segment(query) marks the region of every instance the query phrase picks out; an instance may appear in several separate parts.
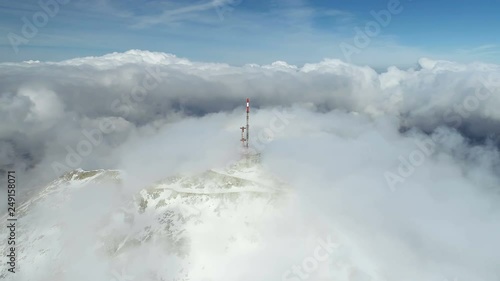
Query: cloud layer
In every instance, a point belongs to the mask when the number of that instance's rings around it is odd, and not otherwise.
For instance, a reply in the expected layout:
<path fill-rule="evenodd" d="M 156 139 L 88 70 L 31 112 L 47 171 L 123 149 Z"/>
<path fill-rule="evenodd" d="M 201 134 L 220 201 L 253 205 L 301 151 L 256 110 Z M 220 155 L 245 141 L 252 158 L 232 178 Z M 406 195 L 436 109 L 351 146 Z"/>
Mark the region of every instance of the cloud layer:
<path fill-rule="evenodd" d="M 194 62 L 169 54 L 132 50 L 125 53 L 115 53 L 99 57 L 78 58 L 55 63 L 34 61 L 0 65 L 0 87 L 3 124 L 0 132 L 2 169 L 13 168 L 28 170 L 46 168 L 54 161 L 62 161 L 83 140 L 101 125 L 110 130 L 103 132 L 103 142 L 94 146 L 92 154 L 75 163 L 84 168 L 112 167 L 117 161 L 108 157 L 114 148 L 120 146 L 134 130 L 154 130 L 187 116 L 201 117 L 211 113 L 231 112 L 240 106 L 245 97 L 252 97 L 252 108 L 288 107 L 297 103 L 316 112 L 328 112 L 334 110 L 361 113 L 371 117 L 390 116 L 399 120 L 402 129 L 416 127 L 429 133 L 440 126 L 452 127 L 472 139 L 483 139 L 497 134 L 500 116 L 495 109 L 499 107 L 498 91 L 500 67 L 496 65 L 474 64 L 464 65 L 451 62 L 422 59 L 416 69 L 402 70 L 392 67 L 382 74 L 368 67 L 362 67 L 328 59 L 299 67 L 282 62 L 276 62 L 270 65 L 250 65 L 235 67 L 224 64 Z"/>
<path fill-rule="evenodd" d="M 498 139 L 500 116 L 495 109 L 499 107 L 500 65 L 466 64 L 421 59 L 415 68 L 404 70 L 392 67 L 381 74 L 372 69 L 328 59 L 298 67 L 281 61 L 268 65 L 246 65 L 241 67 L 219 64 L 195 62 L 169 54 L 132 50 L 99 57 L 78 58 L 60 62 L 29 62 L 0 65 L 0 102 L 2 122 L 0 132 L 0 159 L 3 170 L 14 169 L 23 175 L 23 187 L 36 187 L 69 169 L 113 168 L 122 170 L 130 176 L 131 193 L 154 181 L 177 172 L 195 172 L 224 165 L 238 159 L 239 127 L 244 123 L 244 99 L 250 96 L 252 105 L 251 123 L 252 145 L 261 151 L 263 166 L 290 184 L 298 198 L 290 219 L 280 221 L 282 229 L 263 225 L 263 241 L 277 248 L 267 250 L 263 248 L 249 256 L 253 266 L 235 264 L 228 276 L 236 277 L 255 268 L 263 268 L 259 275 L 278 277 L 309 249 L 301 246 L 298 254 L 290 250 L 310 233 L 325 233 L 323 227 L 342 234 L 356 263 L 374 280 L 454 280 L 495 280 L 499 274 L 495 261 L 499 260 L 500 211 L 498 207 L 499 162 Z M 278 257 L 291 255 L 274 268 L 268 267 L 269 259 L 259 259 L 254 256 Z M 292 234 L 282 234 L 283 229 L 290 230 Z M 275 241 L 279 234 L 283 241 Z"/>

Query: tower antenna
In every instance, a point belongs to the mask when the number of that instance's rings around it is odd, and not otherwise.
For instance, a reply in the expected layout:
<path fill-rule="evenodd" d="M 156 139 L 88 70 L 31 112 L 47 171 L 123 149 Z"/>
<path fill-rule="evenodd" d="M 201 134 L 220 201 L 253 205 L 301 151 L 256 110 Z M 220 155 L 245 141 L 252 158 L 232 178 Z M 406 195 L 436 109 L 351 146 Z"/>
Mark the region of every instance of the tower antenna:
<path fill-rule="evenodd" d="M 249 98 L 247 98 L 246 103 L 246 148 L 248 148 L 249 144 L 249 118 L 250 106 L 250 102 Z"/>
<path fill-rule="evenodd" d="M 243 126 L 239 128 L 243 131 L 241 133 L 241 137 L 240 141 L 242 142 L 242 146 L 245 147 L 246 147 L 245 141 L 246 141 L 244 133 L 246 128 Z"/>

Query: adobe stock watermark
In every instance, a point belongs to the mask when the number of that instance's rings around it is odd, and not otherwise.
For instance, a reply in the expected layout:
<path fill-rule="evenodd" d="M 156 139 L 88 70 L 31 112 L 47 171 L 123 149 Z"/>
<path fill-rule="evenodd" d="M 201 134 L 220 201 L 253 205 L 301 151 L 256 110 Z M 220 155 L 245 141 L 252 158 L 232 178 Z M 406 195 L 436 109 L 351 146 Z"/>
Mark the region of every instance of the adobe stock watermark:
<path fill-rule="evenodd" d="M 235 7 L 239 6 L 243 1 L 244 0 L 217 0 L 212 3 L 219 18 L 221 22 L 225 19 L 225 15 L 234 11 Z"/>
<path fill-rule="evenodd" d="M 277 109 L 272 109 L 273 117 L 269 121 L 268 126 L 264 128 L 259 130 L 254 136 L 255 137 L 250 138 L 249 148 L 255 152 L 263 149 L 266 145 L 274 140 L 276 136 L 280 135 L 284 132 L 286 128 L 296 116 L 288 112 L 284 109 L 279 110 Z"/>
<path fill-rule="evenodd" d="M 110 107 L 113 112 L 125 118 L 130 114 L 132 109 L 139 103 L 143 102 L 151 91 L 156 90 L 162 82 L 164 78 L 168 76 L 167 72 L 162 72 L 159 66 L 157 64 L 154 68 L 150 67 L 145 68 L 146 75 L 141 81 L 141 82 L 133 87 L 130 92 L 124 94 L 119 98 L 113 100 Z"/>
<path fill-rule="evenodd" d="M 102 143 L 103 139 L 103 135 L 108 134 L 114 131 L 115 127 L 113 123 L 109 120 L 105 119 L 100 121 L 97 129 L 90 129 L 92 130 L 83 129 L 81 133 L 83 137 L 76 145 L 74 148 L 72 146 L 68 145 L 65 146 L 67 153 L 65 157 L 65 164 L 58 161 L 52 162 L 51 166 L 54 172 L 58 175 L 73 169 L 80 168 L 80 165 L 83 161 L 84 157 L 89 156 L 93 151 L 94 147 L 98 146 Z"/>
<path fill-rule="evenodd" d="M 407 178 L 414 174 L 416 168 L 424 164 L 427 158 L 431 156 L 434 152 L 440 137 L 438 134 L 434 134 L 430 137 L 427 137 L 414 141 L 416 148 L 410 152 L 408 157 L 398 156 L 399 164 L 395 171 L 385 171 L 384 177 L 391 191 L 395 191 L 397 185 L 404 183 Z M 500 80 L 489 76 L 487 80 L 479 76 L 479 85 L 475 88 L 474 92 L 468 95 L 460 102 L 455 104 L 452 109 L 445 111 L 443 115 L 443 119 L 445 124 L 451 127 L 456 128 L 463 124 L 463 120 L 470 117 L 473 112 L 478 110 L 482 104 L 491 97 L 493 93 L 498 92 L 500 85 Z"/>
<path fill-rule="evenodd" d="M 353 44 L 342 42 L 338 45 L 343 54 L 347 62 L 351 62 L 351 57 L 353 54 L 357 54 L 361 53 L 361 50 L 367 48 L 371 43 L 371 38 L 377 37 L 380 33 L 383 27 L 387 27 L 390 23 L 392 19 L 393 15 L 398 15 L 403 11 L 403 7 L 399 0 L 390 0 L 387 4 L 387 8 L 377 12 L 373 10 L 370 13 L 374 20 L 369 21 L 365 24 L 363 29 L 356 27 L 354 29 L 355 35 L 352 39 Z"/>
<path fill-rule="evenodd" d="M 65 146 L 67 153 L 65 157 L 65 164 L 55 161 L 50 165 L 56 174 L 60 174 L 66 171 L 79 168 L 84 158 L 88 156 L 93 152 L 94 148 L 100 145 L 104 141 L 104 136 L 115 131 L 117 127 L 108 119 L 104 119 L 99 122 L 98 127 L 90 130 L 85 129 L 81 130 L 82 138 L 74 147 L 68 145 Z M 139 103 L 145 100 L 149 92 L 155 89 L 160 85 L 167 73 L 162 72 L 158 65 L 154 68 L 148 67 L 145 70 L 146 74 L 140 82 L 131 89 L 131 91 L 112 101 L 110 107 L 113 112 L 118 115 L 125 118 L 130 114 L 132 109 Z"/>
<path fill-rule="evenodd" d="M 293 265 L 291 269 L 283 273 L 282 277 L 282 281 L 295 281 L 306 280 L 310 278 L 312 273 L 318 270 L 320 264 L 330 259 L 330 257 L 335 249 L 339 248 L 339 244 L 331 241 L 331 236 L 328 236 L 326 240 L 321 238 L 317 239 L 318 245 L 313 251 L 310 256 L 306 257 L 298 264 Z"/>
<path fill-rule="evenodd" d="M 272 110 L 273 116 L 270 118 L 268 126 L 258 130 L 256 134 L 250 134 L 249 148 L 241 147 L 240 150 L 241 154 L 257 155 L 264 147 L 275 139 L 275 137 L 283 133 L 294 118 L 296 118 L 296 115 L 292 114 L 284 109 L 277 110 L 276 108 Z M 224 166 L 226 170 L 230 170 L 237 162 L 231 161 Z"/>
<path fill-rule="evenodd" d="M 17 54 L 19 53 L 19 46 L 24 44 L 24 45 L 29 43 L 30 39 L 34 38 L 38 33 L 40 29 L 46 26 L 51 18 L 54 18 L 59 12 L 62 5 L 67 5 L 71 0 L 39 0 L 38 5 L 40 9 L 29 17 L 23 16 L 21 20 L 23 24 L 19 34 L 12 32 L 7 33 L 7 37 L 14 52 Z"/>

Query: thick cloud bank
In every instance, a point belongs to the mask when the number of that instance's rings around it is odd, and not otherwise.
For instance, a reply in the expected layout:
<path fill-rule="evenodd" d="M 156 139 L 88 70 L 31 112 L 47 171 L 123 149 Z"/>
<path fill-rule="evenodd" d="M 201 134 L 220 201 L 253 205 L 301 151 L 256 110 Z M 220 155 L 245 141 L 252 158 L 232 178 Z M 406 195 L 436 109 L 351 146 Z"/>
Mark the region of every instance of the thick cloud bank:
<path fill-rule="evenodd" d="M 347 64 L 339 60 L 329 60 L 297 67 L 280 61 L 269 65 L 248 65 L 237 67 L 222 64 L 193 62 L 169 54 L 132 50 L 125 53 L 115 53 L 99 57 L 79 58 L 56 63 L 32 61 L 21 63 L 4 63 L 0 65 L 0 90 L 2 126 L 0 132 L 0 157 L 3 169 L 38 170 L 49 179 L 64 167 L 51 165 L 55 160 L 69 168 L 113 167 L 118 159 L 108 157 L 115 147 L 119 146 L 135 131 L 152 131 L 186 116 L 198 117 L 217 112 L 231 112 L 242 105 L 244 98 L 251 97 L 253 108 L 268 108 L 300 104 L 318 112 L 337 110 L 362 113 L 372 117 L 389 116 L 397 118 L 402 129 L 417 127 L 429 133 L 440 126 L 452 127 L 474 141 L 496 136 L 499 131 L 500 114 L 495 110 L 500 106 L 498 94 L 500 66 L 481 64 L 462 65 L 450 62 L 421 59 L 416 69 L 402 70 L 393 67 L 380 74 L 370 68 Z M 90 156 L 64 159 L 74 151 L 78 153 L 78 145 L 81 140 L 91 140 L 95 139 Z M 85 152 L 85 144 L 81 144 L 80 150 Z"/>
<path fill-rule="evenodd" d="M 249 96 L 253 105 L 251 119 L 252 147 L 262 152 L 262 166 L 289 183 L 296 193 L 297 206 L 276 226 L 267 226 L 262 233 L 265 247 L 247 257 L 249 262 L 235 261 L 226 263 L 228 275 L 241 280 L 297 280 L 305 279 L 291 269 L 294 262 L 300 264 L 311 247 L 300 245 L 307 235 L 327 232 L 340 235 L 348 247 L 350 263 L 358 265 L 343 280 L 497 280 L 500 272 L 496 263 L 500 258 L 499 164 L 498 139 L 500 124 L 500 66 L 476 63 L 467 65 L 422 59 L 414 69 L 403 70 L 392 67 L 380 74 L 369 67 L 350 65 L 338 60 L 329 60 L 297 67 L 280 61 L 269 65 L 248 65 L 237 67 L 221 64 L 193 62 L 167 54 L 133 50 L 99 57 L 80 58 L 61 62 L 30 62 L 0 65 L 0 102 L 2 123 L 0 133 L 0 159 L 3 169 L 15 169 L 26 176 L 26 186 L 52 179 L 65 170 L 76 168 L 113 168 L 122 170 L 146 184 L 177 172 L 196 172 L 234 161 L 238 154 L 239 127 L 244 123 L 244 99 Z M 260 278 L 251 278 L 241 272 L 252 272 Z"/>

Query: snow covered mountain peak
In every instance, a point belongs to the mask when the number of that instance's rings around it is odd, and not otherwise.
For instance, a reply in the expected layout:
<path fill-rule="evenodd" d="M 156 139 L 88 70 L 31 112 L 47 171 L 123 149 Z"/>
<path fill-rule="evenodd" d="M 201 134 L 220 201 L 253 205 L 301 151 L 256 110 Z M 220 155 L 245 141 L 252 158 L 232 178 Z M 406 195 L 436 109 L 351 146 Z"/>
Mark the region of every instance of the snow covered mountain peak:
<path fill-rule="evenodd" d="M 32 198 L 20 206 L 20 220 L 24 226 L 18 233 L 18 240 L 24 242 L 19 247 L 18 256 L 20 280 L 79 280 L 78 264 L 84 264 L 83 260 L 91 257 L 100 261 L 101 277 L 94 280 L 123 280 L 123 270 L 133 271 L 131 280 L 162 280 L 155 278 L 147 279 L 154 273 L 146 268 L 128 268 L 139 251 L 146 249 L 159 250 L 158 255 L 165 259 L 175 260 L 176 266 L 167 273 L 157 272 L 153 274 L 165 274 L 177 280 L 200 280 L 199 276 L 216 275 L 217 268 L 208 257 L 217 254 L 223 259 L 250 251 L 258 246 L 260 224 L 274 214 L 286 197 L 287 189 L 284 183 L 265 173 L 259 165 L 244 160 L 224 169 L 218 170 L 209 170 L 197 175 L 176 175 L 168 177 L 150 186 L 141 187 L 133 197 L 117 202 L 117 198 L 123 198 L 122 194 L 109 195 L 119 191 L 123 185 L 124 172 L 113 170 L 100 170 L 86 171 L 79 169 L 70 172 L 53 181 Z M 5 257 L 1 257 L 0 262 L 6 262 Z M 75 250 L 82 253 L 75 256 Z M 41 267 L 44 271 L 36 272 Z M 50 260 L 50 265 L 45 264 Z"/>

